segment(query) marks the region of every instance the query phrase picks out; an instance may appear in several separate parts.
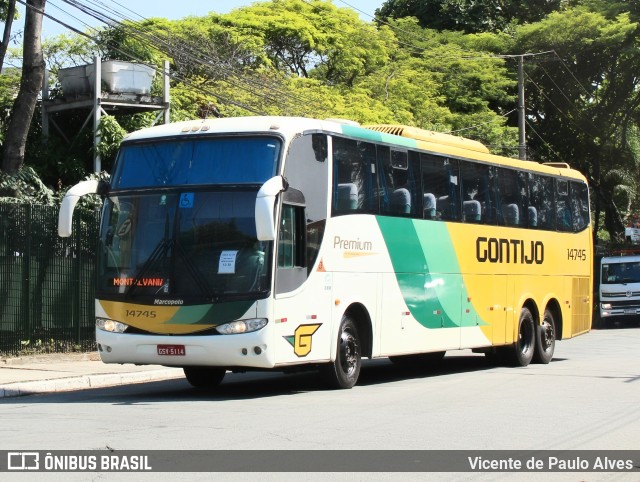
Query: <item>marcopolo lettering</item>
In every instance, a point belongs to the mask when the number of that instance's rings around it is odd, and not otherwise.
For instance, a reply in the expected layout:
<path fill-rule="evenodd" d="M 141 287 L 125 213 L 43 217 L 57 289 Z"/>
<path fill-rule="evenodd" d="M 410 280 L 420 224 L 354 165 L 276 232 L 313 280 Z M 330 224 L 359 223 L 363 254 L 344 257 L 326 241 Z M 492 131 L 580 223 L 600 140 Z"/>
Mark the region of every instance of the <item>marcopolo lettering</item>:
<path fill-rule="evenodd" d="M 479 262 L 501 263 L 542 264 L 544 261 L 544 244 L 540 241 L 527 241 L 519 239 L 477 237 L 476 242 L 476 257 Z"/>

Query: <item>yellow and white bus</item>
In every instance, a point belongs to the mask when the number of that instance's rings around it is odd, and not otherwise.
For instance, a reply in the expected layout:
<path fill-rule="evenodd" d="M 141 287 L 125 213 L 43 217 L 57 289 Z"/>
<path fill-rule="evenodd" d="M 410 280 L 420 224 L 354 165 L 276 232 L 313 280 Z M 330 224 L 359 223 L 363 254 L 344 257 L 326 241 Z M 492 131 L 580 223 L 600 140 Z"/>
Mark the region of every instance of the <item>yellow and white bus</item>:
<path fill-rule="evenodd" d="M 73 208 L 81 195 L 98 192 L 104 197 L 97 266 L 96 332 L 98 350 L 105 363 L 157 364 L 182 368 L 193 386 L 216 386 L 229 370 L 318 368 L 336 388 L 351 388 L 358 380 L 362 358 L 388 357 L 397 362 L 425 363 L 443 356 L 446 350 L 473 349 L 524 367 L 532 361 L 549 363 L 557 341 L 589 331 L 591 324 L 592 253 L 588 188 L 584 177 L 564 164 L 546 165 L 494 156 L 479 142 L 402 126 L 359 126 L 348 121 L 277 117 L 247 117 L 193 121 L 164 125 L 131 133 L 122 143 L 109 184 L 85 181 L 69 189 L 60 211 L 59 234 L 70 235 Z"/>

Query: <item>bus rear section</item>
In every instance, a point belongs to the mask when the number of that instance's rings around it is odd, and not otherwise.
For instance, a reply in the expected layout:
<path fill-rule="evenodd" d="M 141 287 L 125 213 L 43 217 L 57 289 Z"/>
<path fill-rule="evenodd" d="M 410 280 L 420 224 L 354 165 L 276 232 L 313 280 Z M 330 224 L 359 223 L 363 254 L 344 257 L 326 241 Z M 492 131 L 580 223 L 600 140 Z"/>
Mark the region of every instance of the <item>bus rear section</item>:
<path fill-rule="evenodd" d="M 599 310 L 600 318 L 604 326 L 610 326 L 616 322 L 634 322 L 640 320 L 640 256 L 614 256 L 601 258 L 599 294 L 600 301 Z"/>

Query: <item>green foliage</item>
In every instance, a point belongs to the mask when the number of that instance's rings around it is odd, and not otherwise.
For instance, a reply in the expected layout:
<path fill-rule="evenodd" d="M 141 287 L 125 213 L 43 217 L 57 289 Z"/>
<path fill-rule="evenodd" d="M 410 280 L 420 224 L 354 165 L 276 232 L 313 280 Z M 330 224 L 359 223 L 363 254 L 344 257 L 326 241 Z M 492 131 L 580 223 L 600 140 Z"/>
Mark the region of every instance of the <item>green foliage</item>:
<path fill-rule="evenodd" d="M 639 210 L 637 174 L 640 164 L 640 157 L 636 148 L 637 126 L 640 119 L 640 81 L 636 73 L 640 67 L 640 52 L 636 40 L 639 26 L 629 3 L 624 3 L 590 0 L 579 6 L 551 14 L 543 21 L 516 29 L 514 51 L 544 51 L 553 49 L 556 54 L 550 61 L 527 64 L 527 76 L 530 81 L 527 96 L 528 110 L 532 113 L 530 121 L 538 136 L 530 138 L 530 144 L 539 159 L 565 160 L 586 174 L 590 181 L 596 217 L 604 213 L 604 224 L 612 239 L 623 237 L 624 220 L 633 211 Z"/>
<path fill-rule="evenodd" d="M 249 34 L 251 38 L 247 39 L 251 50 L 261 50 L 266 56 L 266 66 L 272 66 L 281 72 L 302 77 L 313 76 L 331 84 L 342 83 L 351 85 L 360 77 L 383 65 L 390 54 L 390 35 L 384 31 L 382 35 L 373 26 L 360 20 L 353 10 L 335 7 L 331 1 L 315 0 L 307 3 L 296 0 L 274 0 L 270 2 L 259 2 L 247 7 L 236 10 L 221 18 L 224 24 L 243 39 Z"/>
<path fill-rule="evenodd" d="M 105 160 L 112 166 L 116 154 L 120 144 L 127 132 L 119 124 L 115 117 L 108 115 L 100 117 L 100 121 L 98 129 L 98 134 L 100 137 L 100 141 L 96 147 L 98 154 L 104 162 Z"/>
<path fill-rule="evenodd" d="M 18 172 L 12 175 L 0 171 L 0 202 L 5 203 L 27 203 L 45 205 L 56 205 L 58 200 L 55 194 L 51 189 L 44 185 L 35 171 L 30 166 L 23 166 Z"/>
<path fill-rule="evenodd" d="M 58 339 L 53 337 L 44 339 L 40 338 L 20 340 L 20 349 L 13 355 L 18 357 L 58 353 L 75 353 L 86 352 L 87 348 L 81 344 L 65 340 Z"/>
<path fill-rule="evenodd" d="M 640 8 L 633 2 L 596 0 L 536 0 L 528 3 L 501 0 L 497 9 L 493 3 L 468 0 L 388 0 L 378 12 L 378 19 L 387 18 L 385 23 L 364 22 L 353 12 L 326 0 L 276 0 L 258 2 L 223 15 L 214 14 L 175 21 L 151 19 L 101 31 L 97 45 L 75 36 L 62 36 L 44 44 L 53 73 L 62 66 L 93 62 L 93 57 L 128 59 L 128 54 L 158 66 L 167 58 L 172 62 L 171 120 L 255 114 L 348 118 L 363 123 L 397 123 L 461 135 L 482 141 L 497 153 L 516 156 L 516 62 L 495 55 L 555 50 L 558 54 L 531 58 L 526 67 L 526 91 L 530 153 L 539 161 L 566 161 L 585 172 L 592 183 L 595 206 L 606 213 L 608 229 L 616 230 L 614 218 L 621 220 L 638 206 L 637 168 L 638 164 L 638 71 L 640 63 L 636 41 Z M 53 133 L 46 146 L 33 139 L 27 151 L 29 161 L 49 185 L 69 184 L 82 179 L 91 166 L 92 146 L 89 128 L 69 144 Z M 153 113 L 103 118 L 99 151 L 106 167 L 110 166 L 121 137 L 127 132 L 152 124 Z M 9 105 L 16 78 L 0 77 L 0 111 Z M 57 122 L 78 131 L 85 116 L 68 114 Z M 153 89 L 158 93 L 161 79 L 157 76 Z"/>
<path fill-rule="evenodd" d="M 20 70 L 15 68 L 3 69 L 3 72 L 0 76 L 0 144 L 4 141 L 7 126 L 9 122 L 14 100 L 18 93 L 20 80 Z"/>
<path fill-rule="evenodd" d="M 416 17 L 420 22 L 421 26 L 438 30 L 457 30 L 472 33 L 504 30 L 513 25 L 535 22 L 539 21 L 552 12 L 563 9 L 573 3 L 571 0 L 529 0 L 525 2 L 518 0 L 501 0 L 492 2 L 473 0 L 387 0 L 376 12 L 376 17 L 379 21 L 390 18 Z"/>
<path fill-rule="evenodd" d="M 48 39 L 42 41 L 43 55 L 48 67 L 52 73 L 57 75 L 58 70 L 65 67 L 90 64 L 94 62 L 94 58 L 100 54 L 98 47 L 86 37 L 74 34 L 62 34 L 52 38 Z M 50 77 L 50 81 L 56 81 L 55 75 Z M 55 84 L 51 84 L 50 87 L 55 89 Z"/>

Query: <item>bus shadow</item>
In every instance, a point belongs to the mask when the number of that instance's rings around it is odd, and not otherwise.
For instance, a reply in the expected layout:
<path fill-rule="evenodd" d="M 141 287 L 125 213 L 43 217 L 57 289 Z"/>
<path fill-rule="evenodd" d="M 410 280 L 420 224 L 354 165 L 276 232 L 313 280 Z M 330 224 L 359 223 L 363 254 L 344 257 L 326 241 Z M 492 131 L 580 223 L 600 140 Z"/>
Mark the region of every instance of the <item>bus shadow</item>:
<path fill-rule="evenodd" d="M 312 371 L 304 371 L 295 373 L 260 373 L 228 374 L 220 386 L 210 390 L 193 388 L 189 390 L 198 399 L 202 397 L 213 400 L 234 399 L 245 399 L 298 394 L 303 393 L 335 390 L 328 386 L 320 373 Z M 447 356 L 441 361 L 430 365 L 420 366 L 412 366 L 395 364 L 387 359 L 371 360 L 363 360 L 363 364 L 356 387 L 364 387 L 415 379 L 425 379 L 459 373 L 465 373 L 491 369 L 500 366 L 488 362 L 482 354 L 474 356 Z"/>
<path fill-rule="evenodd" d="M 103 403 L 117 405 L 141 405 L 180 401 L 213 401 L 246 400 L 324 391 L 330 391 L 319 372 L 304 371 L 296 373 L 264 372 L 228 373 L 220 386 L 210 389 L 194 388 L 184 379 L 165 380 L 69 392 L 62 392 L 11 398 L 0 400 L 0 405 L 11 404 L 32 404 L 61 402 L 68 403 Z M 485 355 L 448 355 L 439 362 L 423 366 L 395 364 L 387 359 L 371 360 L 364 360 L 358 383 L 355 388 L 372 386 L 417 379 L 428 379 L 443 376 L 501 368 L 505 366 L 488 361 Z M 552 364 L 563 360 L 555 357 Z"/>
<path fill-rule="evenodd" d="M 358 386 L 364 386 L 375 385 L 405 380 L 430 378 L 458 373 L 465 373 L 490 369 L 499 366 L 488 362 L 484 355 L 466 356 L 447 355 L 443 360 L 436 362 L 421 365 L 395 364 L 387 360 L 374 360 L 363 363 L 363 368 L 360 375 Z"/>

